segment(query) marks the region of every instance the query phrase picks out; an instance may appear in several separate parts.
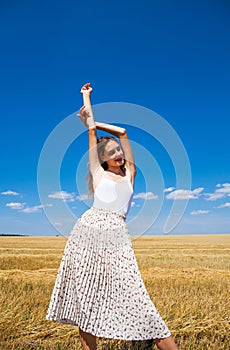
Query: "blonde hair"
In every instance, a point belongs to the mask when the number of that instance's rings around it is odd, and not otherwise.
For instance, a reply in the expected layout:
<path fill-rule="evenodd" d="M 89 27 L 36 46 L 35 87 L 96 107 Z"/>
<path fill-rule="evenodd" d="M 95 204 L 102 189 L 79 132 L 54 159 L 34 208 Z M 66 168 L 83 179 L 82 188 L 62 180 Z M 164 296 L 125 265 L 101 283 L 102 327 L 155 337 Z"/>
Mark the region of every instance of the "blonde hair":
<path fill-rule="evenodd" d="M 101 156 L 104 155 L 104 151 L 106 146 L 108 142 L 112 140 L 117 142 L 119 145 L 119 141 L 114 137 L 110 136 L 104 136 L 97 138 L 97 147 L 98 155 L 100 163 L 104 170 L 107 170 L 108 168 L 107 162 L 106 161 L 102 161 Z M 91 172 L 89 171 L 86 178 L 88 182 L 88 195 L 89 197 L 93 195 L 94 191 L 93 182 L 93 178 Z M 124 164 L 120 166 L 120 167 L 123 172 L 125 171 L 124 169 L 125 161 Z"/>

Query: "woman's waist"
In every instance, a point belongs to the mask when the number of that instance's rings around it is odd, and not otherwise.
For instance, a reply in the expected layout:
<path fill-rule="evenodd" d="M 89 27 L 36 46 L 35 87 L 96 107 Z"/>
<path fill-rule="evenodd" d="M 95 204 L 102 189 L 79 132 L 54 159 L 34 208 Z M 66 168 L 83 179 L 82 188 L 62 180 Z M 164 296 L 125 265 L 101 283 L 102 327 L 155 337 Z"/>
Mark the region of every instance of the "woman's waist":
<path fill-rule="evenodd" d="M 107 217 L 105 218 L 111 217 L 109 218 L 115 217 L 124 221 L 126 220 L 126 214 L 125 216 L 121 210 L 120 212 L 118 208 L 117 210 L 113 208 L 111 208 L 111 209 L 107 207 L 98 206 L 97 203 L 94 203 L 92 207 L 88 210 L 96 213 L 94 214 L 98 214 Z"/>

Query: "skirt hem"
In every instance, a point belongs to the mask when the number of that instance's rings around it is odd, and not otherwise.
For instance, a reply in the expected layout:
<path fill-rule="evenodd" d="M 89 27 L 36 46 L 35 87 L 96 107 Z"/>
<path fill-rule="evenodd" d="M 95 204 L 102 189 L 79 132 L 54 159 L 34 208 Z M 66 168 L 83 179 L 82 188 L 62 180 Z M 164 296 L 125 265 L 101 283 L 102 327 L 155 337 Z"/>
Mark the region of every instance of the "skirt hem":
<path fill-rule="evenodd" d="M 163 339 L 167 338 L 171 336 L 171 332 L 170 331 L 165 335 L 160 336 L 144 337 L 123 337 L 114 335 L 114 336 L 103 334 L 99 333 L 101 332 L 96 332 L 92 330 L 87 329 L 87 327 L 82 326 L 78 324 L 74 321 L 68 319 L 48 318 L 46 316 L 46 320 L 61 323 L 59 324 L 63 324 L 77 327 L 84 331 L 84 332 L 89 333 L 93 335 L 98 338 L 112 339 L 116 340 L 131 341 L 144 341 L 152 339 Z"/>

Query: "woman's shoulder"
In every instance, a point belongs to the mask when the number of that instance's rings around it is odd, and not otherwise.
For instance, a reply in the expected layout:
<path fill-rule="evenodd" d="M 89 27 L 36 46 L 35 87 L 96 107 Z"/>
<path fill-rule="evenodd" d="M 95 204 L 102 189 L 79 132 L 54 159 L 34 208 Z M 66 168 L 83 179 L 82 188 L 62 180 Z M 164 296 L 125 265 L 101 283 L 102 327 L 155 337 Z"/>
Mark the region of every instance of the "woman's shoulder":
<path fill-rule="evenodd" d="M 101 165 L 99 165 L 99 166 L 95 168 L 92 174 L 91 174 L 93 179 L 93 183 L 94 189 L 95 189 L 101 180 L 105 172 L 105 171 Z"/>
<path fill-rule="evenodd" d="M 94 170 L 92 174 L 93 177 L 95 177 L 99 175 L 102 175 L 105 171 L 101 165 L 98 165 Z"/>

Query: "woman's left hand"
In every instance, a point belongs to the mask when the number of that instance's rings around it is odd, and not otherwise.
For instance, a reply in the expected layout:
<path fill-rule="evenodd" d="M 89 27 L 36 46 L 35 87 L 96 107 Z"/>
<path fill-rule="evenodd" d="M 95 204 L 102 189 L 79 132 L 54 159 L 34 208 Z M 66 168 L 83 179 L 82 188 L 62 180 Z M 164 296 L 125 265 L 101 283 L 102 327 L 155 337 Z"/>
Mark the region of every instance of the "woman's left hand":
<path fill-rule="evenodd" d="M 89 127 L 88 121 L 88 117 L 89 118 L 91 117 L 89 112 L 86 107 L 87 106 L 82 106 L 80 109 L 80 113 L 76 115 L 81 119 L 81 120 L 86 127 Z"/>

